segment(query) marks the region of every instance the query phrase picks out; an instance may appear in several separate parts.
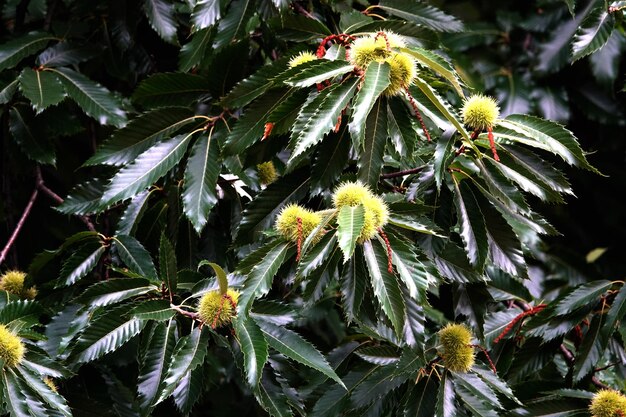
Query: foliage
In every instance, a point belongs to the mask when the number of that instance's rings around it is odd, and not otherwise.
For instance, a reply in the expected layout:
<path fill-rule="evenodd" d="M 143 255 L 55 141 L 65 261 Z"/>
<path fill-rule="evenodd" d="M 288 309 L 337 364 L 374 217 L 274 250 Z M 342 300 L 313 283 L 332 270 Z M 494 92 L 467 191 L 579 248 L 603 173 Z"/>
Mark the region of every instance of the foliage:
<path fill-rule="evenodd" d="M 452 1 L 443 8 L 407 0 L 357 1 L 210 0 L 89 3 L 75 0 L 4 1 L 0 71 L 3 136 L 3 219 L 19 233 L 5 246 L 0 263 L 29 272 L 17 291 L 1 288 L 0 327 L 19 354 L 0 369 L 1 412 L 10 416 L 121 416 L 229 414 L 263 415 L 586 416 L 595 393 L 604 387 L 625 391 L 626 287 L 613 276 L 586 276 L 546 248 L 558 231 L 540 212 L 551 212 L 575 193 L 563 170 L 603 180 L 572 132 L 578 105 L 588 120 L 608 126 L 622 124 L 623 107 L 616 96 L 623 39 L 624 2 L 539 1 L 531 7 L 505 3 L 494 21 L 472 21 L 486 12 L 473 5 L 474 14 Z M 570 63 L 594 75 L 587 86 L 557 79 Z M 41 203 L 48 197 L 58 205 L 52 209 Z"/>

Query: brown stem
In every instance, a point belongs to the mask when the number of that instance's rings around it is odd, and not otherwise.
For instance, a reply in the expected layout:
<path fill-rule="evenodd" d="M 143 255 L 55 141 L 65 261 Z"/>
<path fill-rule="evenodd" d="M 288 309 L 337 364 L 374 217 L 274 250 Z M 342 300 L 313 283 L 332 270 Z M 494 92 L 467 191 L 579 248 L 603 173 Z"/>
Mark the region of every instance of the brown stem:
<path fill-rule="evenodd" d="M 3 263 L 10 249 L 14 243 L 24 225 L 26 220 L 30 213 L 38 195 L 39 189 L 35 188 L 14 230 L 5 246 L 0 254 L 0 264 Z"/>
<path fill-rule="evenodd" d="M 65 200 L 57 194 L 46 186 L 43 179 L 41 171 L 38 166 L 36 169 L 36 174 L 37 188 L 53 200 L 58 204 L 62 204 Z M 91 231 L 96 231 L 95 227 L 91 221 L 87 216 L 81 215 L 76 215 L 87 227 Z"/>
<path fill-rule="evenodd" d="M 197 313 L 187 311 L 173 304 L 170 304 L 170 308 L 181 314 L 194 320 L 198 320 L 199 314 Z"/>
<path fill-rule="evenodd" d="M 291 4 L 295 11 L 299 12 L 298 13 L 303 15 L 311 19 L 317 20 L 311 13 L 306 10 L 303 6 L 296 2 L 294 2 Z"/>
<path fill-rule="evenodd" d="M 381 179 L 387 179 L 401 177 L 407 175 L 418 173 L 425 169 L 427 167 L 425 166 L 421 166 L 419 167 L 418 167 L 401 171 L 389 173 L 381 175 Z"/>

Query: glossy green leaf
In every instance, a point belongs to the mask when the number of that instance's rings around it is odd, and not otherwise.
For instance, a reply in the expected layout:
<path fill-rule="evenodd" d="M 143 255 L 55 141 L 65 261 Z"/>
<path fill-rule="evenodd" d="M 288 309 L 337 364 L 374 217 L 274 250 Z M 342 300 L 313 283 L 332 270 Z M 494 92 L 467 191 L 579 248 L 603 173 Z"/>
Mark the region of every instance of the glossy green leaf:
<path fill-rule="evenodd" d="M 344 263 L 352 257 L 359 237 L 363 228 L 365 220 L 364 216 L 365 210 L 361 204 L 357 206 L 346 206 L 341 208 L 337 217 L 337 238 L 338 244 L 342 251 L 344 256 Z"/>
<path fill-rule="evenodd" d="M 80 301 L 90 306 L 90 308 L 105 306 L 118 303 L 129 298 L 155 291 L 159 291 L 159 288 L 151 284 L 147 279 L 137 278 L 119 278 L 115 279 L 111 279 L 97 283 L 92 285 L 83 292 L 79 298 Z"/>
<path fill-rule="evenodd" d="M 105 182 L 97 177 L 95 180 L 89 181 L 79 184 L 72 189 L 61 204 L 55 208 L 60 212 L 66 214 L 74 214 L 85 215 L 98 212 L 100 208 L 100 200 L 105 188 Z"/>
<path fill-rule="evenodd" d="M 471 188 L 464 182 L 459 183 L 457 179 L 452 179 L 455 187 L 454 200 L 457 213 L 459 232 L 463 241 L 468 258 L 472 265 L 482 269 L 487 256 L 488 247 L 488 243 L 486 227 L 486 220 L 483 216 Z"/>
<path fill-rule="evenodd" d="M 45 137 L 41 129 L 36 122 L 32 110 L 23 106 L 16 107 L 10 109 L 9 129 L 13 137 L 25 154 L 31 159 L 39 163 L 44 164 L 55 165 L 56 161 L 56 156 L 54 147 L 49 138 Z"/>
<path fill-rule="evenodd" d="M 291 141 L 291 145 L 293 149 L 289 162 L 291 162 L 301 155 L 310 147 L 320 142 L 325 134 L 335 126 L 341 113 L 351 99 L 355 92 L 358 84 L 358 80 L 348 81 L 341 84 L 334 85 L 325 89 L 308 105 L 301 110 L 294 126 Z"/>
<path fill-rule="evenodd" d="M 600 296 L 612 286 L 612 282 L 604 280 L 599 280 L 586 284 L 584 284 L 578 287 L 570 293 L 557 304 L 555 308 L 555 313 L 558 315 L 564 315 L 574 311 L 593 302 L 595 303 L 599 301 Z"/>
<path fill-rule="evenodd" d="M 186 216 L 190 220 L 198 234 L 202 232 L 208 220 L 209 214 L 211 210 L 218 200 L 216 193 L 216 188 L 221 166 L 219 159 L 219 151 L 217 142 L 210 133 L 208 137 L 201 136 L 192 147 L 185 171 L 185 181 L 182 195 L 183 207 Z"/>
<path fill-rule="evenodd" d="M 181 48 L 179 58 L 179 70 L 183 72 L 187 72 L 198 66 L 203 60 L 210 49 L 215 32 L 211 27 L 196 32 L 190 42 L 187 43 Z M 181 100 L 177 97 L 170 97 L 169 100 Z M 193 92 L 195 98 L 197 91 L 197 86 Z M 167 97 L 163 97 L 158 101 L 167 100 Z M 207 89 L 209 84 L 204 84 Z M 157 95 L 155 90 L 154 94 Z"/>
<path fill-rule="evenodd" d="M 244 356 L 244 366 L 247 382 L 253 387 L 258 386 L 262 373 L 263 368 L 268 358 L 268 346 L 261 330 L 254 320 L 250 318 L 239 317 L 234 320 L 234 328 Z"/>
<path fill-rule="evenodd" d="M 340 60 L 331 61 L 323 59 L 319 59 L 308 63 L 306 67 L 299 65 L 289 71 L 292 72 L 297 72 L 296 74 L 285 78 L 285 75 L 279 77 L 286 84 L 295 87 L 306 87 L 314 85 L 326 80 L 345 74 L 353 70 L 354 66 L 346 61 Z"/>
<path fill-rule="evenodd" d="M 390 14 L 417 24 L 425 26 L 437 31 L 452 32 L 460 32 L 463 28 L 463 24 L 459 20 L 452 16 L 445 13 L 436 7 L 421 3 L 408 2 L 400 0 L 384 0 L 379 3 L 378 7 Z"/>
<path fill-rule="evenodd" d="M 132 95 L 132 101 L 146 108 L 156 108 L 178 106 L 188 106 L 209 93 L 207 81 L 202 77 L 194 74 L 174 73 L 158 73 L 142 81 Z"/>
<path fill-rule="evenodd" d="M 171 43 L 176 43 L 176 37 L 177 23 L 174 16 L 175 8 L 173 4 L 166 0 L 144 0 L 144 10 L 150 24 L 162 39 Z"/>
<path fill-rule="evenodd" d="M 587 16 L 578 30 L 573 40 L 572 47 L 572 57 L 573 61 L 578 60 L 597 51 L 607 43 L 612 33 L 615 26 L 615 19 L 613 14 L 607 11 L 605 3 L 601 1 L 597 1 L 593 11 Z"/>
<path fill-rule="evenodd" d="M 95 154 L 86 161 L 83 165 L 99 165 L 99 164 L 120 166 L 132 162 L 142 153 L 158 142 L 169 137 L 184 127 L 198 122 L 201 120 L 193 117 L 193 113 L 188 109 L 177 107 L 168 107 L 170 108 L 159 109 L 146 113 L 130 121 L 125 127 L 118 130 L 106 141 L 99 147 Z"/>
<path fill-rule="evenodd" d="M 25 97 L 29 99 L 34 108 L 38 113 L 46 109 L 47 107 L 56 105 L 65 98 L 65 92 L 61 83 L 57 77 L 52 72 L 46 71 L 36 71 L 26 67 L 20 74 L 19 79 L 21 92 Z"/>
<path fill-rule="evenodd" d="M 46 33 L 38 32 L 31 32 L 23 36 L 18 37 L 4 44 L 0 45 L 0 71 L 16 66 L 22 59 L 37 52 L 45 47 L 51 40 L 55 40 L 56 38 Z"/>
<path fill-rule="evenodd" d="M 365 140 L 366 121 L 370 112 L 374 106 L 378 98 L 389 85 L 390 81 L 389 77 L 390 67 L 388 63 L 383 63 L 373 62 L 368 66 L 364 76 L 364 80 L 357 94 L 353 104 L 353 112 L 349 127 L 350 132 L 353 138 L 353 143 L 358 144 L 363 144 Z"/>
<path fill-rule="evenodd" d="M 177 260 L 174 247 L 170 241 L 164 233 L 162 233 L 160 238 L 159 251 L 159 266 L 161 279 L 170 293 L 173 294 L 176 292 L 177 282 Z"/>
<path fill-rule="evenodd" d="M 364 149 L 360 152 L 358 162 L 358 178 L 364 183 L 370 186 L 373 190 L 377 189 L 384 162 L 384 155 L 388 140 L 387 129 L 387 108 L 383 99 L 379 98 L 369 114 L 365 123 L 365 134 Z"/>
<path fill-rule="evenodd" d="M 312 368 L 332 379 L 345 388 L 344 384 L 329 364 L 324 356 L 311 344 L 296 333 L 283 327 L 272 324 L 268 322 L 261 321 L 258 323 L 266 338 L 269 346 L 286 356 L 304 365 Z"/>
<path fill-rule="evenodd" d="M 254 2 L 250 0 L 235 0 L 230 3 L 228 10 L 224 14 L 223 18 L 219 22 L 213 48 L 218 49 L 230 44 L 238 39 L 241 39 L 245 34 L 246 26 L 249 20 L 255 11 Z"/>
<path fill-rule="evenodd" d="M 120 235 L 115 237 L 113 244 L 123 262 L 134 272 L 153 281 L 157 281 L 157 273 L 151 256 L 148 251 L 144 248 L 142 244 L 133 237 L 125 235 Z"/>
<path fill-rule="evenodd" d="M 65 68 L 57 68 L 49 70 L 57 75 L 63 85 L 68 96 L 75 101 L 88 116 L 92 117 L 102 124 L 107 125 L 112 125 L 118 127 L 124 126 L 127 120 L 121 101 L 107 89 L 78 72 Z"/>
<path fill-rule="evenodd" d="M 402 334 L 406 310 L 398 281 L 394 274 L 387 269 L 387 254 L 383 247 L 370 241 L 363 242 L 363 253 L 368 269 L 374 294 L 380 303 L 383 310 L 392 323 L 397 335 Z"/>
<path fill-rule="evenodd" d="M 220 19 L 221 15 L 220 0 L 199 0 L 195 5 L 191 17 L 196 30 L 204 29 L 213 25 Z"/>
<path fill-rule="evenodd" d="M 416 59 L 420 63 L 448 81 L 454 88 L 460 97 L 464 97 L 464 95 L 459 77 L 452 65 L 439 55 L 426 49 L 413 47 L 415 48 L 400 48 L 401 51 L 410 55 Z"/>
<path fill-rule="evenodd" d="M 167 323 L 158 323 L 145 341 L 145 352 L 141 359 L 137 384 L 138 400 L 144 415 L 148 414 L 157 398 L 160 392 L 159 389 L 165 378 L 168 365 L 172 359 L 174 348 L 176 344 L 177 326 L 175 321 L 170 321 Z"/>
<path fill-rule="evenodd" d="M 65 261 L 61 270 L 60 277 L 57 282 L 56 288 L 72 285 L 85 276 L 94 269 L 107 247 L 97 243 L 91 243 L 81 247 L 75 252 Z"/>
<path fill-rule="evenodd" d="M 101 200 L 101 205 L 106 206 L 132 197 L 147 188 L 171 170 L 183 157 L 185 153 L 191 137 L 190 135 L 181 135 L 156 144 L 141 154 L 132 162 L 121 169 L 111 180 Z"/>
<path fill-rule="evenodd" d="M 154 299 L 150 300 L 145 300 L 132 309 L 130 313 L 132 317 L 142 320 L 150 320 L 163 321 L 168 320 L 175 316 L 175 311 L 171 308 L 168 300 L 158 299 Z"/>
<path fill-rule="evenodd" d="M 272 281 L 279 268 L 283 263 L 287 255 L 289 249 L 289 245 L 286 241 L 277 246 L 273 247 L 262 260 L 254 266 L 248 275 L 242 292 L 239 298 L 237 307 L 240 314 L 247 315 L 255 298 L 265 295 L 271 289 Z"/>
<path fill-rule="evenodd" d="M 172 394 L 176 387 L 178 382 L 185 376 L 187 372 L 192 371 L 203 363 L 207 354 L 207 348 L 209 337 L 209 332 L 206 328 L 202 330 L 195 328 L 190 334 L 179 339 L 172 354 L 172 358 L 169 364 L 166 375 L 159 388 L 159 394 L 154 404 L 157 404 L 163 401 Z"/>
<path fill-rule="evenodd" d="M 44 67 L 59 67 L 71 65 L 75 65 L 93 58 L 98 54 L 99 50 L 95 47 L 84 45 L 77 43 L 69 42 L 60 42 L 46 49 L 40 53 L 36 60 L 37 64 Z"/>

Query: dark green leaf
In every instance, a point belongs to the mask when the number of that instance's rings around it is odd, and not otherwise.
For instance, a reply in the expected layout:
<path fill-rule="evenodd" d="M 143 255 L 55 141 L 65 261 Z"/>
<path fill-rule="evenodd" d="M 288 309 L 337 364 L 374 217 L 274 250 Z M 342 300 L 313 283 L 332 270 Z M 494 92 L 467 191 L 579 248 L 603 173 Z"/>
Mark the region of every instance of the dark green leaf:
<path fill-rule="evenodd" d="M 263 368 L 268 358 L 268 346 L 261 330 L 254 320 L 250 318 L 238 317 L 234 320 L 234 328 L 244 355 L 244 367 L 248 383 L 253 387 L 257 387 L 261 377 Z"/>
<path fill-rule="evenodd" d="M 217 22 L 221 18 L 220 1 L 218 0 L 199 0 L 196 4 L 193 10 L 192 17 L 192 21 L 196 29 L 197 30 L 201 30 L 211 26 Z"/>
<path fill-rule="evenodd" d="M 208 137 L 201 136 L 193 146 L 186 165 L 184 186 L 182 195 L 183 207 L 186 216 L 192 223 L 197 233 L 200 234 L 207 223 L 210 211 L 217 202 L 216 187 L 220 171 L 221 165 L 218 159 L 219 155 L 218 144 L 210 133 Z"/>
<path fill-rule="evenodd" d="M 143 246 L 142 244 L 133 237 L 125 235 L 120 235 L 115 237 L 113 244 L 123 262 L 134 272 L 153 281 L 157 281 L 157 276 L 156 269 L 149 253 Z"/>
<path fill-rule="evenodd" d="M 132 101 L 146 108 L 152 108 L 176 106 L 189 106 L 200 98 L 208 94 L 208 84 L 205 78 L 194 74 L 172 73 L 158 73 L 141 82 L 133 94 Z M 199 32 L 193 38 L 200 36 L 203 32 Z"/>
<path fill-rule="evenodd" d="M 342 251 L 344 256 L 344 263 L 352 257 L 359 237 L 363 228 L 365 220 L 364 218 L 365 210 L 362 205 L 352 207 L 346 206 L 341 208 L 337 217 L 337 238 L 338 244 Z"/>
<path fill-rule="evenodd" d="M 437 143 L 434 158 L 435 181 L 438 189 L 440 187 L 445 173 L 452 158 L 454 153 L 452 147 L 455 141 L 454 137 L 456 132 L 454 130 L 450 129 L 443 134 Z"/>
<path fill-rule="evenodd" d="M 454 199 L 458 220 L 458 225 L 470 264 L 481 270 L 487 257 L 488 245 L 487 232 L 485 223 L 485 219 L 481 211 L 470 187 L 465 182 L 459 183 L 457 179 L 453 178 L 453 182 L 455 187 Z"/>
<path fill-rule="evenodd" d="M 73 99 L 88 116 L 92 117 L 102 124 L 120 127 L 126 123 L 126 114 L 119 99 L 108 90 L 99 84 L 91 80 L 82 74 L 67 68 L 58 68 L 49 70 L 57 74 L 69 97 Z"/>
<path fill-rule="evenodd" d="M 436 413 L 436 417 L 455 417 L 457 414 L 457 406 L 456 406 L 454 382 L 450 377 L 450 373 L 445 373 L 442 378 L 439 387 L 437 398 Z"/>
<path fill-rule="evenodd" d="M 115 131 L 113 135 L 99 147 L 95 154 L 84 163 L 84 165 L 97 165 L 102 164 L 119 166 L 132 162 L 142 153 L 158 142 L 169 137 L 184 127 L 194 123 L 198 123 L 199 119 L 194 117 L 190 110 L 178 107 L 172 107 L 155 110 L 144 114 L 132 120 L 123 128 Z"/>
<path fill-rule="evenodd" d="M 207 54 L 212 43 L 214 32 L 211 28 L 205 28 L 195 33 L 192 39 L 181 48 L 179 59 L 179 70 L 185 72 L 189 71 L 200 64 L 201 62 Z M 206 83 L 204 88 L 208 88 L 208 83 Z"/>
<path fill-rule="evenodd" d="M 111 180 L 102 198 L 101 203 L 102 206 L 108 206 L 112 204 L 132 197 L 147 188 L 171 170 L 183 158 L 191 137 L 190 135 L 180 135 L 170 139 L 156 144 L 141 154 L 132 162 L 120 170 Z"/>
<path fill-rule="evenodd" d="M 31 159 L 42 164 L 56 165 L 56 157 L 54 148 L 50 140 L 45 136 L 36 122 L 32 110 L 23 106 L 18 107 L 12 107 L 10 110 L 9 129 L 13 137 L 25 154 Z"/>
<path fill-rule="evenodd" d="M 154 404 L 160 403 L 172 394 L 180 380 L 189 372 L 194 370 L 204 362 L 207 352 L 207 347 L 210 333 L 205 327 L 204 329 L 194 328 L 190 334 L 179 339 L 172 354 L 172 358 L 166 375 L 159 388 L 159 394 Z"/>
<path fill-rule="evenodd" d="M 612 33 L 615 26 L 615 19 L 613 14 L 608 11 L 603 1 L 595 1 L 596 5 L 594 9 L 586 18 L 582 23 L 581 27 L 577 31 L 572 44 L 572 59 L 575 61 L 595 52 L 604 46 L 608 41 Z"/>
<path fill-rule="evenodd" d="M 286 356 L 302 364 L 312 368 L 332 379 L 345 388 L 346 387 L 329 364 L 324 356 L 311 344 L 296 333 L 283 327 L 261 320 L 258 324 L 265 335 L 269 346 Z"/>
<path fill-rule="evenodd" d="M 372 62 L 368 67 L 364 76 L 364 81 L 354 100 L 352 118 L 349 127 L 354 143 L 360 145 L 364 143 L 365 139 L 366 121 L 370 112 L 374 106 L 378 98 L 389 85 L 390 81 L 389 77 L 390 67 L 387 63 Z"/>
<path fill-rule="evenodd" d="M 171 319 L 175 315 L 175 311 L 171 309 L 169 301 L 161 299 L 145 300 L 132 309 L 130 313 L 132 316 L 141 320 L 150 320 L 163 321 Z"/>
<path fill-rule="evenodd" d="M 55 105 L 62 101 L 65 96 L 65 92 L 61 83 L 57 77 L 52 72 L 33 70 L 29 68 L 25 68 L 20 74 L 19 79 L 20 85 L 20 89 L 24 96 L 29 99 L 37 113 L 39 113 L 48 107 Z"/>
<path fill-rule="evenodd" d="M 266 294 L 271 288 L 273 278 L 284 261 L 290 246 L 286 241 L 277 246 L 272 248 L 263 259 L 253 267 L 248 276 L 242 292 L 238 301 L 238 311 L 242 314 L 247 314 L 251 306 L 254 299 Z"/>
<path fill-rule="evenodd" d="M 163 40 L 172 43 L 176 43 L 176 35 L 177 25 L 174 14 L 175 10 L 174 5 L 165 0 L 144 0 L 144 10 L 150 24 Z"/>
<path fill-rule="evenodd" d="M 168 365 L 172 359 L 172 356 L 176 342 L 177 327 L 176 322 L 172 320 L 168 323 L 157 323 L 145 343 L 145 352 L 141 359 L 137 387 L 139 401 L 141 409 L 146 415 L 156 400 L 159 393 L 159 389 L 165 378 Z"/>
<path fill-rule="evenodd" d="M 387 269 L 387 254 L 382 246 L 373 244 L 370 240 L 363 243 L 363 251 L 366 263 L 368 268 L 372 286 L 374 293 L 381 305 L 382 309 L 393 325 L 397 336 L 402 334 L 406 311 L 399 284 L 394 274 Z"/>
<path fill-rule="evenodd" d="M 48 67 L 58 67 L 70 65 L 75 65 L 88 60 L 96 56 L 99 52 L 97 48 L 70 42 L 61 42 L 52 46 L 41 52 L 37 58 L 36 63 L 41 66 Z"/>
<path fill-rule="evenodd" d="M 601 295 L 605 292 L 612 286 L 612 282 L 604 280 L 598 280 L 578 287 L 564 298 L 555 306 L 555 315 L 565 315 L 574 311 L 591 303 L 597 303 Z"/>
<path fill-rule="evenodd" d="M 60 212 L 66 214 L 72 214 L 85 215 L 94 213 L 99 211 L 101 198 L 105 188 L 105 182 L 98 178 L 96 178 L 92 181 L 87 181 L 76 186 L 71 190 L 62 203 L 55 208 Z"/>
<path fill-rule="evenodd" d="M 107 248 L 101 244 L 91 243 L 81 247 L 68 258 L 63 265 L 56 287 L 58 288 L 71 285 L 87 275 L 91 271 L 95 268 L 100 258 Z"/>
<path fill-rule="evenodd" d="M 45 47 L 51 40 L 55 40 L 56 38 L 46 33 L 38 32 L 31 32 L 27 34 L 0 45 L 0 71 L 16 66 L 22 59 L 37 52 Z"/>
<path fill-rule="evenodd" d="M 435 409 L 437 398 L 434 394 L 437 387 L 436 377 L 430 376 L 422 377 L 417 384 L 415 384 L 407 393 L 406 400 L 403 417 L 433 417 L 435 414 Z"/>
<path fill-rule="evenodd" d="M 137 278 L 119 278 L 117 279 L 111 279 L 91 285 L 86 291 L 81 294 L 79 300 L 86 304 L 91 308 L 99 307 L 117 303 L 124 300 L 153 291 L 158 291 L 159 288 L 151 284 L 147 279 Z"/>
<path fill-rule="evenodd" d="M 177 263 L 176 254 L 173 246 L 169 239 L 166 237 L 165 233 L 162 233 L 160 238 L 159 253 L 159 263 L 160 275 L 162 280 L 171 294 L 175 294 L 177 283 Z"/>
<path fill-rule="evenodd" d="M 325 59 L 318 59 L 297 66 L 288 71 L 296 74 L 289 76 L 281 75 L 279 78 L 286 84 L 295 87 L 308 87 L 329 79 L 345 74 L 353 70 L 354 66 L 347 61 L 339 60 L 330 61 Z"/>
<path fill-rule="evenodd" d="M 230 2 L 230 6 L 224 16 L 219 23 L 214 43 L 214 48 L 218 49 L 230 44 L 244 36 L 247 23 L 255 11 L 254 2 L 250 0 L 235 0 Z"/>
<path fill-rule="evenodd" d="M 432 6 L 423 3 L 407 2 L 400 0 L 384 0 L 379 3 L 378 7 L 393 15 L 417 24 L 426 26 L 437 31 L 452 32 L 460 32 L 463 28 L 463 24 L 457 19 Z"/>
<path fill-rule="evenodd" d="M 379 98 L 369 114 L 365 123 L 365 134 L 364 149 L 360 152 L 358 162 L 358 176 L 361 181 L 368 185 L 376 191 L 384 162 L 385 150 L 388 138 L 387 131 L 387 124 L 388 120 L 387 113 L 387 108 L 383 99 Z"/>

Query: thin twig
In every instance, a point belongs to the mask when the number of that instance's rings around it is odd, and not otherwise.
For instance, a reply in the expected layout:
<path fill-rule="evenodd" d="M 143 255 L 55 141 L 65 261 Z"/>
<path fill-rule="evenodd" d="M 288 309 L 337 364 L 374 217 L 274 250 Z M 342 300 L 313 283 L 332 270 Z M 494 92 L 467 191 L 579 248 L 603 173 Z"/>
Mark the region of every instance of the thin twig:
<path fill-rule="evenodd" d="M 40 168 L 37 166 L 36 170 L 36 174 L 37 188 L 53 200 L 58 204 L 62 204 L 65 200 L 57 194 L 46 186 L 44 182 Z M 95 227 L 91 221 L 87 216 L 81 215 L 76 215 L 87 227 L 91 231 L 96 231 Z"/>
<path fill-rule="evenodd" d="M 10 249 L 14 243 L 23 227 L 26 220 L 31 211 L 39 192 L 38 188 L 35 188 L 14 230 L 5 246 L 0 254 L 0 264 L 3 263 Z"/>
<path fill-rule="evenodd" d="M 311 19 L 317 20 L 311 13 L 306 10 L 303 6 L 298 3 L 294 1 L 291 6 L 295 9 L 294 10 L 303 15 Z"/>
<path fill-rule="evenodd" d="M 407 175 L 418 173 L 425 169 L 427 167 L 425 166 L 421 166 L 419 167 L 418 167 L 401 171 L 389 173 L 381 175 L 381 179 L 387 179 L 401 177 Z"/>
<path fill-rule="evenodd" d="M 170 304 L 170 308 L 181 314 L 194 320 L 198 320 L 199 316 L 199 314 L 197 313 L 191 312 L 184 310 L 178 306 L 174 305 L 175 304 Z"/>

